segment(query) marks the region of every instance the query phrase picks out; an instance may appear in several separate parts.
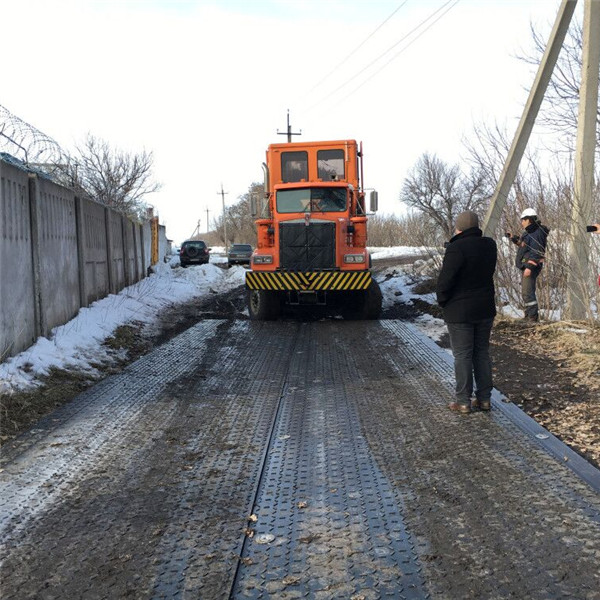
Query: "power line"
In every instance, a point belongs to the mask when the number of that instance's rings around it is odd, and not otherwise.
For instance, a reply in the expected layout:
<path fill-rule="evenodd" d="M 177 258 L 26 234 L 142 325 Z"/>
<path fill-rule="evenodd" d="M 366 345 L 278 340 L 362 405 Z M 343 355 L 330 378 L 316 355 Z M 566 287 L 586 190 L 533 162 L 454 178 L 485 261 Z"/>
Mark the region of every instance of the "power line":
<path fill-rule="evenodd" d="M 344 64 L 382 27 L 409 1 L 405 0 L 379 25 L 352 51 L 340 62 L 320 80 L 310 89 L 310 92 L 314 91 L 317 88 L 332 74 Z"/>
<path fill-rule="evenodd" d="M 454 4 L 439 17 L 404 48 L 391 59 L 395 58 L 415 41 L 461 0 L 447 0 L 444 4 L 437 9 L 410 31 L 401 38 L 388 49 L 373 60 L 366 66 L 357 73 L 320 100 L 307 109 L 307 113 L 320 105 L 332 96 L 355 80 L 359 76 L 370 68 L 381 59 L 388 54 L 395 48 L 420 29 L 446 7 L 454 1 Z"/>
<path fill-rule="evenodd" d="M 454 0 L 454 3 L 445 11 L 417 36 L 412 40 L 369 77 L 340 101 L 345 100 L 359 90 L 384 69 L 423 35 L 444 16 L 461 1 L 459 0 Z"/>

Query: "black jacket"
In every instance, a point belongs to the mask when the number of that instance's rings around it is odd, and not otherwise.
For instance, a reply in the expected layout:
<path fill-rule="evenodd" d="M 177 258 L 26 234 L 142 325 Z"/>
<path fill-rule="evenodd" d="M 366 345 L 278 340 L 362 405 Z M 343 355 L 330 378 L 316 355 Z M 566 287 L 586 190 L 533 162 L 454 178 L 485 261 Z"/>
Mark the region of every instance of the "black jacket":
<path fill-rule="evenodd" d="M 549 232 L 548 228 L 540 223 L 534 222 L 527 226 L 518 242 L 520 244 L 516 258 L 516 267 L 522 270 L 526 268 L 534 269 L 542 266 L 545 255 L 547 236 Z M 531 261 L 536 264 L 528 262 Z"/>
<path fill-rule="evenodd" d="M 481 228 L 469 228 L 453 237 L 446 248 L 442 268 L 437 281 L 436 292 L 438 303 L 442 307 L 445 321 L 450 323 L 471 322 L 492 318 L 496 315 L 493 275 L 495 271 L 497 258 L 497 250 L 495 240 L 482 236 Z"/>

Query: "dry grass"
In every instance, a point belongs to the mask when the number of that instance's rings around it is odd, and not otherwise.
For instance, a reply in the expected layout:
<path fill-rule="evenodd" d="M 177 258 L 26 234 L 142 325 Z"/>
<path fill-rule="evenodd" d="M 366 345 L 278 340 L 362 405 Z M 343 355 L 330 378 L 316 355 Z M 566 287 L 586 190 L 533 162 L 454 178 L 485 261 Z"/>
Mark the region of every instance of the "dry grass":
<path fill-rule="evenodd" d="M 495 384 L 511 400 L 547 429 L 595 465 L 600 467 L 600 324 L 585 322 L 553 322 L 533 324 L 525 324 L 520 321 L 501 317 L 497 320 L 492 337 L 495 368 Z"/>
<path fill-rule="evenodd" d="M 600 323 L 558 321 L 560 322 L 543 322 L 532 325 L 525 325 L 515 328 L 515 320 L 502 317 L 498 317 L 496 325 L 498 329 L 511 329 L 510 333 L 515 341 L 521 340 L 529 346 L 534 348 L 558 361 L 560 368 L 576 376 L 578 382 L 592 390 L 600 390 Z"/>
<path fill-rule="evenodd" d="M 27 391 L 0 394 L 0 444 L 12 439 L 49 413 L 70 401 L 88 387 L 103 377 L 120 371 L 123 367 L 148 351 L 152 346 L 150 341 L 145 339 L 141 332 L 144 325 L 138 322 L 118 327 L 110 338 L 103 344 L 116 352 L 114 362 L 107 364 L 96 364 L 90 365 L 96 370 L 95 374 L 74 370 L 51 368 L 47 376 L 40 378 L 40 385 Z M 118 352 L 126 349 L 126 357 Z"/>
<path fill-rule="evenodd" d="M 18 392 L 0 395 L 0 444 L 13 438 L 32 425 L 38 420 L 69 401 L 82 391 L 94 383 L 95 379 L 88 374 L 73 372 L 61 369 L 52 369 L 39 386 L 27 391 Z"/>
<path fill-rule="evenodd" d="M 532 339 L 544 344 L 548 351 L 556 356 L 560 356 L 564 362 L 571 370 L 576 371 L 579 381 L 591 389 L 600 390 L 600 323 L 593 324 L 561 321 L 553 323 L 541 324 L 535 331 Z"/>

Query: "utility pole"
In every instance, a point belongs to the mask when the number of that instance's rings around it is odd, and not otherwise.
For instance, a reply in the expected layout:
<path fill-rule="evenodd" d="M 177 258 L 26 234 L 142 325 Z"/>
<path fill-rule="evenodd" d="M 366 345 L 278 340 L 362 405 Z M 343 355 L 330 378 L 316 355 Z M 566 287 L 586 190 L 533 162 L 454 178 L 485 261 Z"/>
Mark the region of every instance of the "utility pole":
<path fill-rule="evenodd" d="M 200 234 L 200 220 L 198 220 L 197 225 L 193 233 L 192 232 L 191 238 L 194 238 L 195 236 Z"/>
<path fill-rule="evenodd" d="M 225 248 L 226 254 L 228 251 L 227 228 L 226 223 L 225 201 L 224 196 L 229 193 L 228 192 L 224 192 L 223 189 L 223 185 L 221 182 L 221 191 L 216 193 L 221 195 L 222 199 L 223 222 L 224 232 L 225 244 Z"/>
<path fill-rule="evenodd" d="M 568 287 L 567 314 L 571 320 L 582 320 L 587 317 L 589 310 L 589 263 L 590 243 L 585 226 L 591 220 L 592 197 L 594 182 L 594 158 L 596 139 L 596 126 L 600 61 L 600 0 L 585 0 L 583 26 L 582 65 L 577 134 L 575 157 L 574 192 L 571 226 L 570 257 L 570 266 L 567 277 Z"/>
<path fill-rule="evenodd" d="M 287 131 L 285 132 L 279 132 L 279 130 L 277 130 L 277 134 L 280 135 L 287 135 L 287 139 L 288 143 L 291 143 L 292 139 L 291 135 L 301 135 L 302 132 L 292 132 L 292 129 L 290 124 L 289 109 L 287 111 Z"/>
<path fill-rule="evenodd" d="M 208 235 L 209 231 L 209 210 L 210 209 L 206 208 L 207 221 L 207 225 L 206 232 Z"/>
<path fill-rule="evenodd" d="M 537 73 L 503 169 L 492 197 L 482 228 L 485 236 L 494 237 L 495 232 L 508 197 L 510 189 L 514 182 L 521 159 L 524 153 L 539 110 L 570 23 L 578 0 L 563 0 Z"/>

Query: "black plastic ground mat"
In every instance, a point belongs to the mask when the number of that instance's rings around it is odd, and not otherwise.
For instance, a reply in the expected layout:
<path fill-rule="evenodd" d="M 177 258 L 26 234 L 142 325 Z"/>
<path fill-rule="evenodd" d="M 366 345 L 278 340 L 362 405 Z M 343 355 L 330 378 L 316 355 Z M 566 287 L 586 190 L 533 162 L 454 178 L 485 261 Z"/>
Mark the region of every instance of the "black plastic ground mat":
<path fill-rule="evenodd" d="M 336 326 L 305 324 L 301 328 L 291 363 L 287 386 L 282 399 L 254 511 L 257 518 L 252 537 L 247 538 L 233 594 L 233 598 L 428 598 L 410 536 L 403 522 L 402 497 L 380 470 L 362 433 L 356 407 L 356 395 L 363 392 L 353 384 L 357 376 L 350 346 L 333 337 Z"/>
<path fill-rule="evenodd" d="M 209 598 L 227 597 L 233 581 L 272 426 L 284 384 L 298 325 L 279 324 L 278 335 L 261 334 L 261 324 L 255 324 L 250 335 L 244 322 L 206 320 L 130 366 L 126 371 L 92 388 L 9 448 L 1 477 L 3 484 L 1 520 L 2 598 Z"/>
<path fill-rule="evenodd" d="M 600 598 L 600 497 L 555 450 L 551 452 L 495 402 L 491 414 L 457 415 L 446 409 L 453 387 L 451 362 L 411 325 L 398 321 L 367 322 L 332 320 L 305 322 L 203 321 L 85 393 L 4 449 L 0 475 L 0 526 L 2 599 L 141 598 L 221 599 L 234 598 L 340 598 L 358 600 L 385 598 Z"/>

